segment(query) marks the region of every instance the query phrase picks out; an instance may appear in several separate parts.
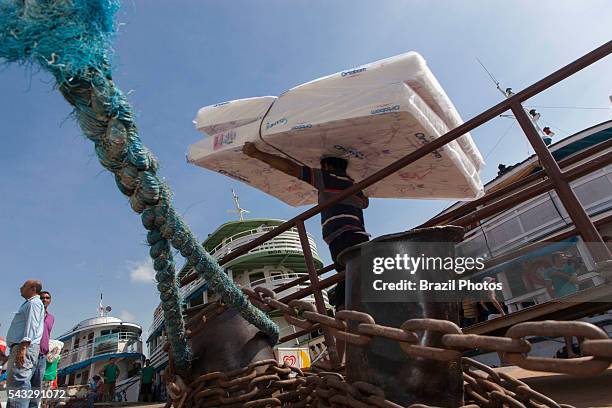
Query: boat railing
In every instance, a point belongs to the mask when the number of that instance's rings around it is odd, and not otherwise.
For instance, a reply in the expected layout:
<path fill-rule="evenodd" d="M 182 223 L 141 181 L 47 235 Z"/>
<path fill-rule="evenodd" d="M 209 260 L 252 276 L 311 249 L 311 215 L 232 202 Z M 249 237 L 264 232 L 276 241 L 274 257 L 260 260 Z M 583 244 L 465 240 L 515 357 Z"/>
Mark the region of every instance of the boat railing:
<path fill-rule="evenodd" d="M 167 353 L 164 349 L 165 343 L 165 335 L 157 344 L 155 348 L 149 350 L 149 359 L 150 359 L 153 366 L 157 367 L 158 363 L 162 362 L 166 357 L 167 359 Z"/>
<path fill-rule="evenodd" d="M 162 324 L 164 320 L 164 316 L 163 313 L 155 313 L 153 319 L 153 320 L 149 328 L 149 333 L 153 333 Z M 188 288 L 189 287 L 184 287 L 180 289 L 181 294 L 186 293 L 188 292 L 191 286 L 192 286 L 198 282 L 193 281 L 195 282 L 190 283 L 190 287 Z"/>
<path fill-rule="evenodd" d="M 509 298 L 503 301 L 508 308 L 509 313 L 515 312 L 522 309 L 524 304 L 535 305 L 547 302 L 554 299 L 548 292 L 545 287 L 541 287 L 526 292 L 520 295 Z M 604 282 L 597 272 L 588 272 L 578 275 L 577 279 L 579 287 L 580 285 L 596 286 Z"/>
<path fill-rule="evenodd" d="M 127 352 L 142 353 L 142 343 L 138 334 L 130 332 L 120 332 L 107 335 L 101 336 L 87 344 L 71 350 L 64 350 L 60 361 L 57 368 L 63 368 L 79 362 L 100 355 Z"/>
<path fill-rule="evenodd" d="M 218 245 L 210 251 L 211 256 L 218 260 L 228 255 L 234 250 L 251 241 L 260 237 L 269 232 L 273 231 L 274 227 L 266 226 L 241 232 L 226 238 Z M 296 253 L 302 253 L 302 247 L 296 227 L 282 233 L 270 240 L 262 243 L 258 246 L 251 249 L 244 254 L 249 254 L 271 250 L 279 250 L 296 251 Z M 311 250 L 314 256 L 318 258 L 318 255 L 314 238 L 308 234 L 308 238 Z"/>
<path fill-rule="evenodd" d="M 300 273 L 290 272 L 292 273 L 277 275 L 273 275 L 261 279 L 255 280 L 249 284 L 249 288 L 262 287 L 274 290 L 279 297 L 284 297 L 303 289 L 309 288 L 310 286 L 307 273 Z M 322 294 L 326 305 L 329 306 L 329 301 L 327 291 L 328 290 L 322 289 Z M 315 302 L 313 295 L 303 297 L 303 300 L 309 301 L 313 303 Z M 303 283 L 292 285 L 296 278 L 301 279 L 306 279 Z M 276 292 L 279 287 L 283 287 L 283 290 Z M 286 285 L 291 284 L 291 287 Z"/>
<path fill-rule="evenodd" d="M 574 225 L 572 233 L 580 235 L 585 242 L 597 243 L 590 248 L 590 256 L 597 262 L 610 259 L 611 255 L 595 225 L 580 203 L 569 182 L 612 163 L 612 155 L 604 155 L 569 169 L 562 169 L 547 147 L 522 104 L 529 99 L 612 53 L 612 40 L 519 92 L 515 93 L 469 120 L 355 184 L 324 203 L 320 203 L 269 231 L 236 248 L 219 259 L 219 264 L 224 265 L 285 232 L 297 229 L 308 270 L 308 279 L 298 278 L 293 282 L 274 289 L 277 294 L 291 285 L 295 286 L 309 280 L 309 288 L 301 289 L 278 300 L 285 302 L 314 294 L 317 312 L 324 314 L 327 310 L 321 290 L 344 279 L 343 271 L 320 281 L 319 275 L 332 270 L 335 266 L 331 265 L 317 270 L 314 261 L 309 239 L 304 223 L 325 209 L 374 184 L 482 125 L 509 111 L 514 115 L 527 139 L 537 156 L 543 170 L 536 175 L 531 175 L 482 197 L 449 218 L 445 216 L 439 217 L 434 223 L 450 223 L 466 227 L 476 225 L 483 219 L 514 207 L 518 202 L 523 202 L 545 192 L 554 190 Z M 334 338 L 330 330 L 324 327 L 323 332 L 332 364 L 338 364 Z M 180 279 L 183 286 L 197 279 L 197 275 L 193 273 Z"/>

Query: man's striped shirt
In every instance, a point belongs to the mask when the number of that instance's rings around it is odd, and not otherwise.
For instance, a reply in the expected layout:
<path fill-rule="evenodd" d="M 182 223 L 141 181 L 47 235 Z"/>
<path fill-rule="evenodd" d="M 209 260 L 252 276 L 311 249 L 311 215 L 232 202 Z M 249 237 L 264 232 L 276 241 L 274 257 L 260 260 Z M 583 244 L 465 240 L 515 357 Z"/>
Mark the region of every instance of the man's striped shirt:
<path fill-rule="evenodd" d="M 321 212 L 321 221 L 323 232 L 323 238 L 327 244 L 329 244 L 346 232 L 350 232 L 369 236 L 365 230 L 363 212 L 362 210 L 368 206 L 369 202 L 367 197 L 360 191 L 354 195 L 350 196 Z M 320 169 L 315 169 L 304 166 L 300 175 L 300 179 L 314 186 L 319 191 L 318 198 L 318 203 L 321 204 L 333 198 L 338 194 L 354 185 L 354 181 L 347 175 L 334 174 Z"/>

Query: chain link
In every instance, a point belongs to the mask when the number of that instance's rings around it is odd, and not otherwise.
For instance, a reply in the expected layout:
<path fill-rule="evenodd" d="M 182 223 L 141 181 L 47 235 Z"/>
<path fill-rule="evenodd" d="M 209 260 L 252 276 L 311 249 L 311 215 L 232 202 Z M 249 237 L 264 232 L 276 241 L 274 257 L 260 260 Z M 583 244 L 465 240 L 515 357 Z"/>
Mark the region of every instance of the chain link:
<path fill-rule="evenodd" d="M 173 382 L 171 387 L 183 389 L 182 393 L 173 392 L 175 407 L 188 408 L 221 407 L 303 407 L 405 408 L 403 406 L 387 400 L 383 390 L 377 386 L 363 381 L 348 383 L 342 374 L 335 372 L 313 372 L 279 364 L 275 359 L 256 362 L 246 367 L 228 372 L 216 372 L 204 374 L 196 378 L 188 387 L 183 384 L 179 387 Z M 461 408 L 493 407 L 540 408 L 560 408 L 569 406 L 560 405 L 550 398 L 532 389 L 526 384 L 504 373 L 499 373 L 487 366 L 475 360 L 463 357 L 461 361 L 465 387 L 465 404 Z M 408 408 L 436 408 L 423 404 L 412 404 Z"/>
<path fill-rule="evenodd" d="M 499 353 L 506 360 L 520 367 L 531 370 L 582 375 L 594 375 L 606 370 L 612 362 L 612 341 L 603 330 L 589 323 L 568 321 L 525 322 L 512 326 L 503 337 L 463 334 L 460 328 L 450 321 L 433 319 L 408 319 L 398 328 L 377 324 L 372 316 L 366 313 L 350 310 L 338 311 L 334 317 L 318 313 L 312 304 L 304 300 L 292 300 L 288 305 L 276 299 L 274 292 L 266 288 L 243 289 L 256 306 L 267 312 L 279 310 L 289 323 L 306 330 L 324 326 L 337 338 L 351 344 L 367 346 L 375 336 L 396 341 L 408 356 L 447 361 L 460 361 L 463 373 L 465 408 L 485 407 L 556 408 L 567 407 L 532 389 L 525 383 L 475 360 L 461 356 L 462 351 L 474 349 Z M 168 384 L 175 408 L 236 407 L 366 407 L 399 408 L 403 407 L 385 399 L 385 394 L 378 386 L 360 381 L 349 384 L 340 373 L 320 370 L 332 368 L 323 361 L 307 371 L 281 364 L 270 358 L 233 371 L 206 373 L 194 379 L 187 387 L 177 375 L 168 375 L 174 381 Z M 531 345 L 525 338 L 529 336 L 564 337 L 574 336 L 581 340 L 581 350 L 585 357 L 570 359 L 558 359 L 530 357 Z M 209 315 L 213 316 L 219 313 L 218 309 L 211 308 L 198 314 L 190 321 L 199 331 Z M 441 334 L 442 347 L 422 346 L 422 337 L 435 332 Z M 413 404 L 409 408 L 433 408 L 422 404 Z"/>
<path fill-rule="evenodd" d="M 446 361 L 459 360 L 462 351 L 474 349 L 501 353 L 506 360 L 522 368 L 530 370 L 580 375 L 595 375 L 607 369 L 612 362 L 612 341 L 603 330 L 590 323 L 577 321 L 551 321 L 519 323 L 509 328 L 505 336 L 498 337 L 472 334 L 463 334 L 460 328 L 450 321 L 434 319 L 411 319 L 406 321 L 398 328 L 380 325 L 367 313 L 348 310 L 340 311 L 333 317 L 318 313 L 312 304 L 305 301 L 291 301 L 288 305 L 277 300 L 273 291 L 265 288 L 244 291 L 267 310 L 280 310 L 289 322 L 307 330 L 315 324 L 326 326 L 335 337 L 352 344 L 366 346 L 376 336 L 399 342 L 403 351 L 410 356 Z M 527 336 L 566 337 L 584 338 L 582 345 L 583 357 L 571 359 L 528 357 L 532 345 L 523 338 Z M 416 332 L 443 333 L 441 342 L 444 348 L 419 345 L 421 336 Z"/>

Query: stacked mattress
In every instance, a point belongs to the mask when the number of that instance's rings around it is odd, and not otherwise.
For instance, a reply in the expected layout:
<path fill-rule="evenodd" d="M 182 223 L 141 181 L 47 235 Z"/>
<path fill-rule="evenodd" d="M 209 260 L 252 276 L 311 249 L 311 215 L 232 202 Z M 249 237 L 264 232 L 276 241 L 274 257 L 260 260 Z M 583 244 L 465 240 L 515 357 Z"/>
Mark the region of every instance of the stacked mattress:
<path fill-rule="evenodd" d="M 254 142 L 260 150 L 293 158 L 311 167 L 320 167 L 320 158 L 328 156 L 343 157 L 349 161 L 348 174 L 357 181 L 361 180 L 460 125 L 462 121 L 457 111 L 419 54 L 411 52 L 321 78 L 290 89 L 278 97 L 268 96 L 236 100 L 205 107 L 197 113 L 196 128 L 209 136 L 189 147 L 187 161 L 244 182 L 294 206 L 317 203 L 317 192 L 309 184 L 286 175 L 257 160 L 244 155 L 241 150 L 245 142 Z M 483 160 L 470 135 L 465 135 L 391 175 L 365 190 L 366 196 L 388 198 L 475 199 L 484 193 L 479 174 Z"/>

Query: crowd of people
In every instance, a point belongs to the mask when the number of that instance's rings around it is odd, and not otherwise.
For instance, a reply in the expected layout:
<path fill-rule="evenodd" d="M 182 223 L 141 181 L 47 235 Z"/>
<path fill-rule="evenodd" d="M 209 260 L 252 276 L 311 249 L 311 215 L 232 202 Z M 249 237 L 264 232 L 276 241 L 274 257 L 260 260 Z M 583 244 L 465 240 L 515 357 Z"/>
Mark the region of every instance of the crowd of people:
<path fill-rule="evenodd" d="M 38 408 L 41 403 L 40 395 L 26 391 L 57 388 L 57 370 L 63 345 L 61 341 L 51 339 L 51 334 L 56 318 L 48 311 L 52 300 L 50 291 L 43 290 L 42 283 L 38 280 L 28 280 L 20 287 L 20 293 L 24 300 L 15 314 L 6 334 L 6 340 L 0 342 L 0 384 L 4 384 L 7 390 L 12 391 L 8 395 L 7 408 Z M 115 400 L 115 386 L 121 372 L 115 359 L 111 358 L 98 374 L 91 378 L 86 398 L 88 408 L 93 408 L 94 402 L 109 402 Z M 140 400 L 149 402 L 153 402 L 153 385 L 155 372 L 147 358 L 142 369 L 139 364 L 134 375 L 140 375 Z"/>
<path fill-rule="evenodd" d="M 20 294 L 25 300 L 20 306 L 11 323 L 6 336 L 8 356 L 4 352 L 1 356 L 2 363 L 6 365 L 6 385 L 8 389 L 16 391 L 34 389 L 41 389 L 45 380 L 50 381 L 54 380 L 56 372 L 53 372 L 53 361 L 50 365 L 47 360 L 50 350 L 51 333 L 55 320 L 54 316 L 48 311 L 51 300 L 51 294 L 47 291 L 43 291 L 42 284 L 39 280 L 28 280 L 20 287 Z M 26 398 L 28 394 L 19 394 L 20 398 L 9 398 L 7 408 L 37 408 L 40 402 L 39 398 Z"/>

